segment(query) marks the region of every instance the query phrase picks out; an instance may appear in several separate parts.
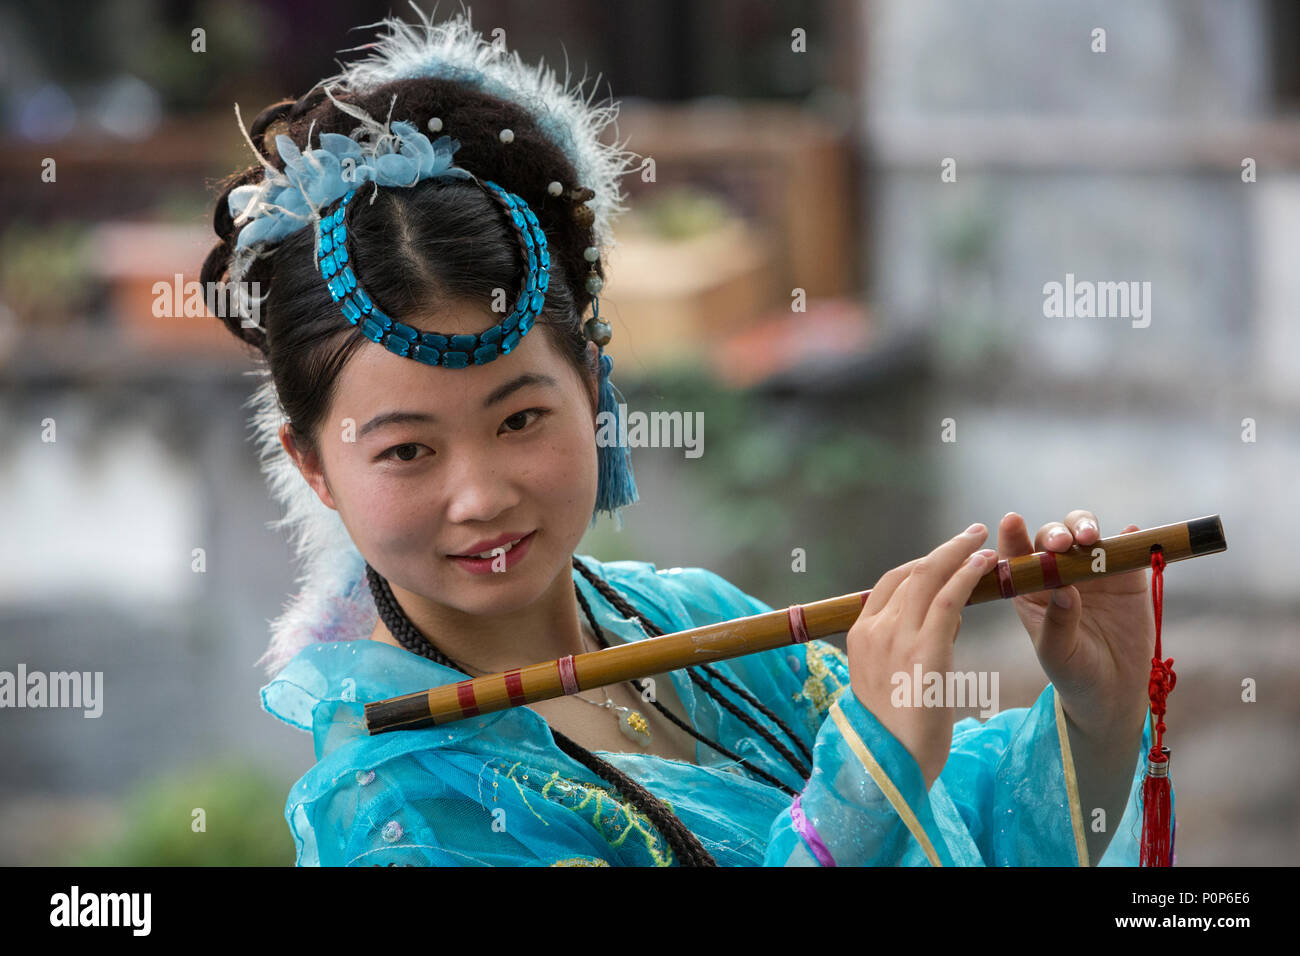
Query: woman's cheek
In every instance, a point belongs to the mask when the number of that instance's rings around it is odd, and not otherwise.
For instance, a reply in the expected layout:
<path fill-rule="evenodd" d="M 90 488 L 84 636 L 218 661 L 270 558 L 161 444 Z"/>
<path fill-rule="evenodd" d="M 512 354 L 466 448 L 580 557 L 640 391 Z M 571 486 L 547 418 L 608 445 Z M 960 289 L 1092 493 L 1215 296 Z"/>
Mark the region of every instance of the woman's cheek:
<path fill-rule="evenodd" d="M 595 471 L 596 461 L 592 442 L 576 441 L 553 447 L 549 456 L 545 480 L 549 497 L 569 503 L 575 497 L 575 493 L 584 491 L 584 485 Z"/>
<path fill-rule="evenodd" d="M 411 497 L 418 488 L 394 479 L 382 466 L 377 465 L 368 472 L 353 474 L 353 483 L 349 490 L 349 501 L 362 503 L 352 508 L 352 514 L 344 516 L 346 525 L 376 552 L 396 556 L 431 551 L 435 540 L 431 519 L 423 517 L 434 513 L 429 506 Z"/>
<path fill-rule="evenodd" d="M 400 511 L 395 509 L 375 510 L 368 519 L 372 540 L 386 552 L 394 554 L 405 554 L 430 546 L 432 539 L 417 519 L 413 519 L 411 511 Z"/>

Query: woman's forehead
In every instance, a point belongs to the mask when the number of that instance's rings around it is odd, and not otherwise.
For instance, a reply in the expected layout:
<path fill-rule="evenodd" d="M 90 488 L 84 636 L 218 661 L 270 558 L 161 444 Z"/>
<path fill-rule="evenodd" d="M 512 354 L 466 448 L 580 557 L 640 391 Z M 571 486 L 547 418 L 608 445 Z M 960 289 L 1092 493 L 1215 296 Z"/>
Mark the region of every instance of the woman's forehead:
<path fill-rule="evenodd" d="M 374 343 L 363 341 L 340 375 L 337 401 L 358 410 L 357 415 L 388 410 L 400 401 L 412 409 L 419 408 L 436 414 L 439 407 L 467 414 L 495 405 L 491 400 L 507 389 L 513 392 L 525 387 L 567 388 L 575 377 L 566 370 L 566 364 L 546 339 L 545 333 L 535 328 L 523 337 L 511 352 L 485 364 L 454 369 L 427 365 L 410 358 L 399 356 Z"/>
<path fill-rule="evenodd" d="M 456 334 L 478 334 L 503 321 L 508 313 L 496 313 L 482 304 L 460 299 L 441 301 L 417 312 L 402 316 L 401 322 L 420 331 L 447 335 Z M 513 298 L 506 292 L 505 299 Z"/>

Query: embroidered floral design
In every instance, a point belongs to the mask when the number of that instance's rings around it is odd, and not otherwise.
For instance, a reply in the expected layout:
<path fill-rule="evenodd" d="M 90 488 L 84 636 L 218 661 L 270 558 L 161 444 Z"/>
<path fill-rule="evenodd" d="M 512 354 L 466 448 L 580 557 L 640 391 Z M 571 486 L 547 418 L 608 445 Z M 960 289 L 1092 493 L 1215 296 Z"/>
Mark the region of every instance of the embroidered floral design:
<path fill-rule="evenodd" d="M 527 790 L 532 790 L 589 820 L 611 848 L 620 849 L 630 837 L 638 838 L 656 866 L 671 866 L 674 859 L 672 850 L 648 818 L 632 804 L 622 800 L 609 788 L 561 776 L 559 771 L 553 771 L 540 787 L 527 782 L 529 774 L 521 762 L 516 762 L 503 771 L 494 768 L 494 772 L 513 783 L 525 806 L 545 825 L 549 825 L 528 801 Z M 664 800 L 665 804 L 672 810 L 671 802 Z"/>
<path fill-rule="evenodd" d="M 589 866 L 593 867 L 604 866 L 611 866 L 608 862 L 602 859 L 587 857 L 572 857 L 555 861 L 549 865 L 553 867 L 566 866 Z"/>
<path fill-rule="evenodd" d="M 826 658 L 832 658 L 840 663 L 846 674 L 848 669 L 847 657 L 837 646 L 825 641 L 810 641 L 805 645 L 807 666 L 809 675 L 804 682 L 802 689 L 792 697 L 797 702 L 804 698 L 812 703 L 816 713 L 816 720 L 811 727 L 816 732 L 834 700 L 845 686 L 836 673 L 826 662 Z"/>

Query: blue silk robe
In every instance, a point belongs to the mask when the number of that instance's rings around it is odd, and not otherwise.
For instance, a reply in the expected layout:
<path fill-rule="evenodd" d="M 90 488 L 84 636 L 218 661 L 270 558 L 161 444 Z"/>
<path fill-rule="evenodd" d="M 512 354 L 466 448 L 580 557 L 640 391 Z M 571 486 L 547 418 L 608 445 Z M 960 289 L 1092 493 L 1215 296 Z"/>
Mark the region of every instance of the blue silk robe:
<path fill-rule="evenodd" d="M 806 783 L 760 736 L 701 692 L 679 669 L 670 678 L 696 729 L 800 792 L 797 801 L 699 742 L 695 764 L 638 753 L 595 752 L 663 799 L 723 866 L 1089 865 L 1085 834 L 1093 815 L 1081 807 L 1063 712 L 1050 683 L 1031 707 L 1005 710 L 982 723 L 970 717 L 956 723 L 947 765 L 927 793 L 917 761 L 854 696 L 844 653 L 825 641 L 810 641 L 713 664 L 776 713 L 813 750 L 813 773 Z M 390 645 L 366 639 L 317 643 L 299 652 L 261 692 L 264 710 L 313 735 L 317 762 L 291 789 L 284 812 L 297 847 L 297 865 L 659 865 L 678 865 L 672 849 L 644 815 L 618 797 L 609 784 L 557 749 L 543 718 L 523 706 L 432 728 L 366 735 L 362 704 L 462 680 L 466 675 Z M 667 633 L 773 610 L 710 571 L 579 557 Z M 1127 808 L 1100 865 L 1137 865 L 1142 760 L 1149 747 L 1149 720 L 1133 749 L 1134 773 Z M 611 643 L 646 639 L 639 622 L 622 618 L 575 569 L 573 575 Z M 779 740 L 781 731 L 759 716 Z"/>

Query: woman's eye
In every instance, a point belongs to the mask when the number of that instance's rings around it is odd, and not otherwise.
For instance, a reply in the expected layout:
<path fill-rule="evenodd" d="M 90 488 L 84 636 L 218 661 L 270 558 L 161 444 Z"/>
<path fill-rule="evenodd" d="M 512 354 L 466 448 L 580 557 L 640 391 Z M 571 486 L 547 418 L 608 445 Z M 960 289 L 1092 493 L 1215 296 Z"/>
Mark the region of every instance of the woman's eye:
<path fill-rule="evenodd" d="M 386 451 L 381 455 L 381 459 L 391 459 L 405 462 L 409 462 L 415 460 L 418 454 L 418 450 L 424 446 L 414 443 L 404 443 L 399 445 L 394 446 Z"/>
<path fill-rule="evenodd" d="M 504 424 L 509 430 L 517 432 L 521 431 L 531 423 L 547 414 L 549 410 L 541 408 L 534 408 L 519 412 L 505 419 Z M 535 415 L 537 418 L 527 418 L 531 415 Z"/>

